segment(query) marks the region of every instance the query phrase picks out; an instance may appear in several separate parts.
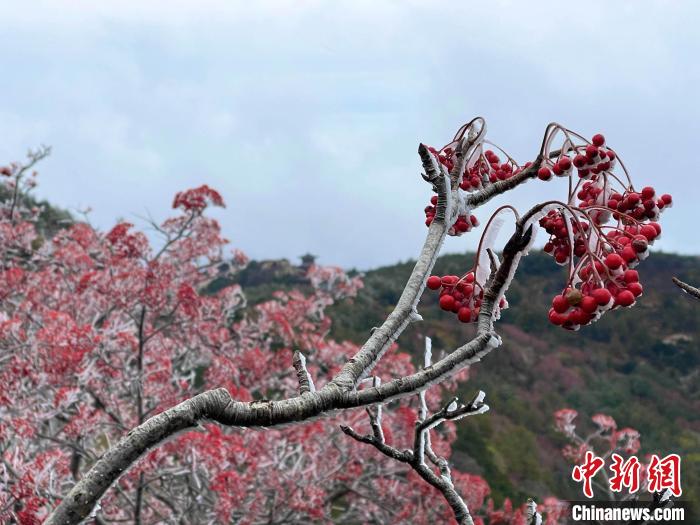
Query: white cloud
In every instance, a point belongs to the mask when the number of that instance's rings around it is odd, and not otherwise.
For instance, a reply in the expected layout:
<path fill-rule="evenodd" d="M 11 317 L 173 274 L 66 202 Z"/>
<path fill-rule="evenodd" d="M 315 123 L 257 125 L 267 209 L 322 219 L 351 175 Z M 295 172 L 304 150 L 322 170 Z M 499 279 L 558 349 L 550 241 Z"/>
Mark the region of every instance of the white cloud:
<path fill-rule="evenodd" d="M 176 190 L 206 182 L 220 188 L 231 206 L 221 217 L 227 236 L 256 256 L 295 256 L 309 249 L 330 262 L 364 267 L 414 256 L 423 236 L 422 210 L 430 194 L 418 175 L 417 142 L 445 143 L 460 124 L 479 112 L 489 119 L 490 136 L 520 160 L 533 157 L 546 122 L 555 119 L 585 133 L 604 131 L 643 185 L 658 181 L 659 188 L 677 194 L 678 205 L 667 215 L 663 248 L 693 251 L 683 240 L 692 236 L 691 196 L 698 191 L 692 156 L 699 118 L 695 92 L 700 70 L 695 60 L 699 48 L 694 25 L 699 10 L 695 2 L 589 2 L 581 6 L 561 2 L 275 1 L 202 1 L 61 2 L 0 3 L 4 44 L 0 54 L 0 102 L 0 160 L 18 158 L 26 148 L 45 141 L 55 147 L 55 155 L 46 163 L 40 193 L 66 207 L 93 205 L 96 223 L 107 228 L 113 218 L 149 210 L 163 217 Z M 531 183 L 510 197 L 520 207 L 542 198 L 542 187 Z M 449 244 L 450 249 L 475 248 L 475 235 Z"/>

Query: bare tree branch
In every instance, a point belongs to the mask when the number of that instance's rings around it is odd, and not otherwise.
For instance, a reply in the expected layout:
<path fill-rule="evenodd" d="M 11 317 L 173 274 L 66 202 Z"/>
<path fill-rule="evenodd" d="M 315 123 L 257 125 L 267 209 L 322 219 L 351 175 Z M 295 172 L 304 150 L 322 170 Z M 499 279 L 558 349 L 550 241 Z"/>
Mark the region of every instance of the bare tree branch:
<path fill-rule="evenodd" d="M 700 289 L 696 288 L 682 281 L 675 277 L 672 278 L 674 283 L 682 290 L 697 299 L 700 299 Z"/>

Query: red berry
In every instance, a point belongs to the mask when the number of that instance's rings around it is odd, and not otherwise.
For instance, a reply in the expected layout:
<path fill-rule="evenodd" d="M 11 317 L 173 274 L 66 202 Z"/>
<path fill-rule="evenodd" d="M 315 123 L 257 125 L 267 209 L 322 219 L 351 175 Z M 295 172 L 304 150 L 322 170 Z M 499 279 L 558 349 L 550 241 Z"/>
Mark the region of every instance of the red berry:
<path fill-rule="evenodd" d="M 616 304 L 624 307 L 628 307 L 634 304 L 635 300 L 634 294 L 628 290 L 622 290 L 617 294 L 616 299 Z"/>
<path fill-rule="evenodd" d="M 570 305 L 568 300 L 562 295 L 558 295 L 553 298 L 552 304 L 552 308 L 558 313 L 563 313 L 567 311 Z"/>
<path fill-rule="evenodd" d="M 458 319 L 462 322 L 467 323 L 471 321 L 471 310 L 467 307 L 461 307 L 458 311 L 457 315 Z"/>
<path fill-rule="evenodd" d="M 436 290 L 440 288 L 442 284 L 442 280 L 440 277 L 436 276 L 430 276 L 427 281 L 427 287 L 432 290 Z"/>
<path fill-rule="evenodd" d="M 562 325 L 566 320 L 566 316 L 562 315 L 563 314 L 556 312 L 553 308 L 549 310 L 549 314 L 548 315 L 550 322 L 556 325 Z"/>
<path fill-rule="evenodd" d="M 635 270 L 629 269 L 624 272 L 623 277 L 623 278 L 626 283 L 631 283 L 640 281 L 639 280 L 639 276 L 637 271 Z"/>
<path fill-rule="evenodd" d="M 566 171 L 566 170 L 570 169 L 572 164 L 570 158 L 565 156 L 558 160 L 558 163 L 562 170 Z"/>
<path fill-rule="evenodd" d="M 547 167 L 540 167 L 538 171 L 538 178 L 541 180 L 546 181 L 550 179 L 552 175 L 551 170 Z"/>
<path fill-rule="evenodd" d="M 595 146 L 599 147 L 603 146 L 605 142 L 605 137 L 601 134 L 597 134 L 592 137 L 592 142 Z"/>
<path fill-rule="evenodd" d="M 661 200 L 667 205 L 671 204 L 672 202 L 672 196 L 668 194 L 664 194 L 661 196 Z"/>
<path fill-rule="evenodd" d="M 597 307 L 598 307 L 598 303 L 594 296 L 584 296 L 580 303 L 580 307 L 585 313 L 591 314 L 596 311 Z"/>
<path fill-rule="evenodd" d="M 604 288 L 599 288 L 592 291 L 591 296 L 596 300 L 598 304 L 602 306 L 607 305 L 610 301 L 612 297 L 611 292 Z"/>
<path fill-rule="evenodd" d="M 573 162 L 574 166 L 578 168 L 582 168 L 587 162 L 587 160 L 585 156 L 579 154 L 574 157 Z"/>
<path fill-rule="evenodd" d="M 643 291 L 643 289 L 642 285 L 638 282 L 631 282 L 633 283 L 629 283 L 627 289 L 631 292 L 632 292 L 635 297 L 637 297 L 641 295 Z"/>
<path fill-rule="evenodd" d="M 614 270 L 620 267 L 624 262 L 621 256 L 615 253 L 610 253 L 605 259 L 605 263 L 608 268 Z"/>
<path fill-rule="evenodd" d="M 447 294 L 442 296 L 441 295 L 439 302 L 440 308 L 446 311 L 451 311 L 455 304 L 455 298 L 451 295 Z"/>
<path fill-rule="evenodd" d="M 624 247 L 620 253 L 621 257 L 628 263 L 629 263 L 637 259 L 637 254 L 635 250 L 635 249 L 628 245 Z"/>
<path fill-rule="evenodd" d="M 655 191 L 653 187 L 644 187 L 641 192 L 642 196 L 642 198 L 646 200 L 651 199 L 655 196 Z"/>

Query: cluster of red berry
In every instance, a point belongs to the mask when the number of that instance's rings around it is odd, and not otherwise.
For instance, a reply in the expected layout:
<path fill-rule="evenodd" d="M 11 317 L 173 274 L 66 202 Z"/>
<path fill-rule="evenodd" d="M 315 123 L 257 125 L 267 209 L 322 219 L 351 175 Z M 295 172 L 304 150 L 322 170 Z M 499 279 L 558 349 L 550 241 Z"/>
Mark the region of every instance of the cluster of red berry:
<path fill-rule="evenodd" d="M 657 196 L 653 187 L 645 187 L 638 193 L 630 186 L 617 192 L 612 189 L 613 182 L 620 180 L 611 175 L 616 157 L 613 151 L 604 148 L 605 138 L 599 134 L 593 137 L 592 144 L 571 149 L 585 152 L 574 157 L 572 163 L 579 171 L 579 177 L 587 180 L 573 191 L 579 205 L 562 206 L 550 211 L 540 220 L 540 224 L 551 236 L 544 248 L 559 264 L 573 263 L 568 287 L 553 299 L 549 315 L 550 322 L 566 329 L 575 330 L 596 320 L 607 310 L 633 306 L 643 291 L 637 271 L 632 269 L 649 255 L 649 246 L 661 235 L 661 228 L 657 221 L 662 210 L 672 206 L 671 195 Z M 555 165 L 559 164 L 568 157 L 560 156 Z M 578 258 L 575 265 L 571 260 L 572 256 Z M 545 168 L 541 168 L 538 175 L 544 173 Z M 615 225 L 607 225 L 612 218 Z M 573 194 L 568 201 L 573 202 Z"/>
<path fill-rule="evenodd" d="M 615 152 L 607 147 L 604 136 L 596 133 L 590 141 L 555 124 L 552 132 L 546 139 L 543 164 L 536 173 L 539 179 L 546 181 L 555 177 L 571 177 L 570 192 L 566 203 L 552 201 L 543 208 L 539 224 L 550 236 L 543 249 L 561 265 L 570 265 L 569 277 L 565 289 L 553 299 L 549 315 L 550 322 L 566 329 L 575 330 L 596 320 L 605 312 L 615 308 L 632 306 L 643 291 L 635 266 L 649 255 L 649 246 L 662 234 L 658 221 L 661 211 L 673 205 L 671 195 L 657 196 L 655 189 L 648 187 L 635 191 L 624 167 Z M 427 282 L 428 289 L 440 291 L 440 308 L 455 313 L 461 322 L 472 322 L 478 317 L 483 297 L 483 284 L 476 282 L 475 272 L 471 271 L 460 278 L 453 275 L 430 277 Z M 477 191 L 492 183 L 510 178 L 532 163 L 527 164 L 522 168 L 509 158 L 505 163 L 491 150 L 482 151 L 480 145 L 475 152 L 475 162 L 469 162 L 460 180 L 460 190 Z M 461 235 L 479 224 L 473 215 L 461 215 L 450 230 L 450 235 Z M 450 172 L 457 161 L 451 144 L 441 150 L 429 149 Z M 436 213 L 437 197 L 433 197 L 430 206 L 425 208 L 426 224 L 430 225 Z M 551 140 L 559 131 L 566 137 L 561 149 L 550 151 Z M 619 163 L 627 180 L 625 185 L 612 171 Z M 498 306 L 497 314 L 508 305 L 504 298 Z"/>
<path fill-rule="evenodd" d="M 486 150 L 471 167 L 466 168 L 460 184 L 460 189 L 470 192 L 477 191 L 482 189 L 489 184 L 508 179 L 517 174 L 523 169 L 511 161 L 502 163 L 498 155 L 491 150 Z M 525 167 L 529 166 L 528 162 Z"/>
<path fill-rule="evenodd" d="M 605 171 L 613 170 L 616 162 L 616 155 L 614 151 L 605 147 L 605 139 L 602 134 L 597 134 L 592 137 L 592 143 L 581 147 L 575 150 L 576 155 L 572 158 L 561 152 L 556 161 L 549 161 L 538 170 L 538 177 L 542 180 L 550 180 L 553 174 L 560 177 L 567 177 L 572 173 L 574 166 L 580 179 L 588 179 Z"/>
<path fill-rule="evenodd" d="M 466 323 L 476 321 L 479 315 L 484 293 L 483 286 L 476 282 L 474 271 L 470 271 L 461 278 L 455 275 L 448 275 L 441 277 L 433 275 L 427 279 L 427 287 L 432 290 L 440 290 L 439 303 L 441 309 L 447 311 L 455 313 L 460 321 Z M 497 318 L 501 311 L 509 306 L 504 296 L 495 309 Z"/>
<path fill-rule="evenodd" d="M 561 265 L 568 264 L 572 253 L 579 257 L 583 256 L 586 251 L 586 239 L 589 228 L 589 224 L 585 222 L 569 221 L 561 210 L 556 209 L 548 212 L 546 216 L 542 217 L 539 222 L 540 226 L 551 236 L 544 247 L 544 251 L 553 256 L 556 262 Z"/>

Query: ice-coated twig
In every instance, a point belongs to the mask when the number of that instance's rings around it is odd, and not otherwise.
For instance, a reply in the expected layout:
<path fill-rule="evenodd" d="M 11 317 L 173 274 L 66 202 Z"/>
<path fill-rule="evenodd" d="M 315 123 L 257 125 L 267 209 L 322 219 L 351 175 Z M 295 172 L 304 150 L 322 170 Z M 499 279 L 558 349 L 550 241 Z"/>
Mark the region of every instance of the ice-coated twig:
<path fill-rule="evenodd" d="M 700 299 L 700 289 L 692 286 L 682 281 L 675 277 L 672 278 L 674 283 L 682 290 L 697 299 Z"/>
<path fill-rule="evenodd" d="M 459 524 L 472 525 L 473 521 L 465 503 L 455 489 L 447 460 L 435 454 L 430 445 L 430 430 L 447 420 L 455 420 L 471 415 L 482 414 L 488 410 L 488 406 L 483 403 L 485 396 L 484 391 L 479 391 L 469 404 L 460 404 L 458 398 L 453 398 L 439 411 L 427 417 L 428 408 L 425 399 L 425 391 L 419 391 L 420 415 L 416 422 L 413 450 L 400 450 L 386 443 L 377 414 L 367 407 L 372 434 L 361 435 L 349 426 L 341 426 L 341 430 L 347 435 L 360 442 L 372 445 L 385 456 L 407 464 L 426 481 L 439 490 L 452 509 Z M 431 366 L 431 339 L 426 337 L 424 360 L 426 367 Z M 438 475 L 425 461 L 425 456 L 440 470 Z M 379 417 L 381 407 L 378 406 Z"/>
<path fill-rule="evenodd" d="M 299 390 L 300 394 L 311 392 L 315 392 L 316 390 L 313 380 L 307 368 L 305 356 L 299 351 L 295 349 L 292 362 L 297 374 L 299 385 Z"/>
<path fill-rule="evenodd" d="M 537 504 L 532 498 L 528 498 L 526 505 L 526 511 L 525 515 L 526 521 L 526 525 L 542 525 L 542 518 L 541 514 L 537 512 Z"/>

